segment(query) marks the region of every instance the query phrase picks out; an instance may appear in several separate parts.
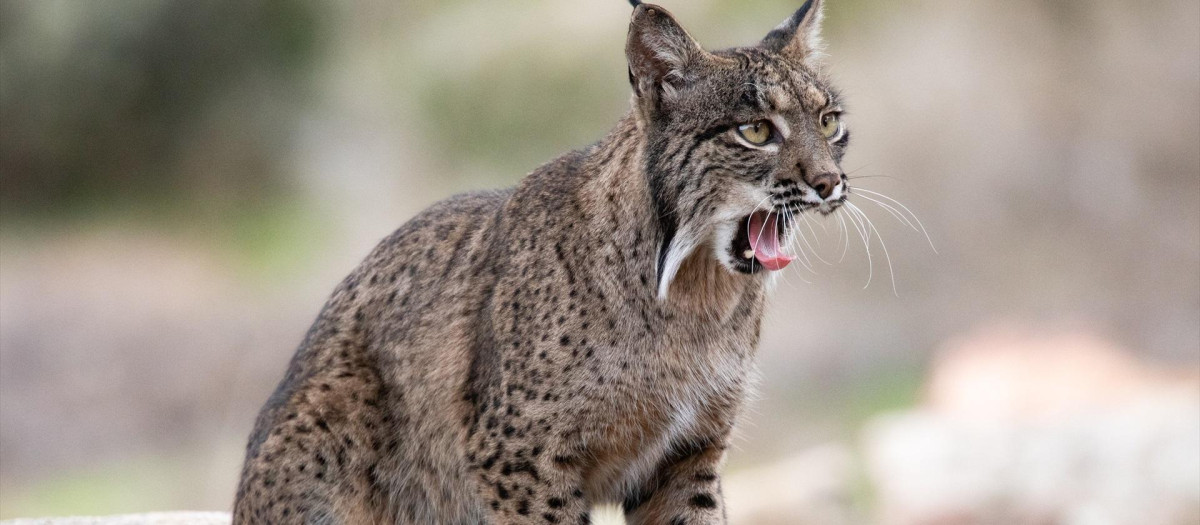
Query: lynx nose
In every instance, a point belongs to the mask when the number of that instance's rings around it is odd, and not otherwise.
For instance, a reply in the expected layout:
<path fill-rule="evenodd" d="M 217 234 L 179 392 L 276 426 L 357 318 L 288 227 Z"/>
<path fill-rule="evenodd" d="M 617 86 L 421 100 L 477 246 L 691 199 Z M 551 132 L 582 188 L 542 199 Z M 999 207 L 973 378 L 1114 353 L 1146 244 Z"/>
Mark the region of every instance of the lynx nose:
<path fill-rule="evenodd" d="M 819 194 L 822 199 L 827 199 L 834 191 L 840 181 L 839 173 L 826 172 L 810 176 L 806 176 L 805 181 Z"/>

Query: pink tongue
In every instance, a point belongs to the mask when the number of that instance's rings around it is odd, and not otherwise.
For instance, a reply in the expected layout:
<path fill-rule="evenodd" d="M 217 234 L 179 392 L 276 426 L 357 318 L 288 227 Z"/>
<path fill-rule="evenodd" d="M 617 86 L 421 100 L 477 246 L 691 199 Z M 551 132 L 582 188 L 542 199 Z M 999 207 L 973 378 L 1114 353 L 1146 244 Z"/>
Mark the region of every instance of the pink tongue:
<path fill-rule="evenodd" d="M 778 237 L 778 214 L 760 211 L 751 215 L 749 222 L 749 238 L 750 244 L 754 251 L 755 258 L 767 269 L 773 271 L 781 270 L 792 261 L 793 257 L 783 254 L 779 248 Z"/>

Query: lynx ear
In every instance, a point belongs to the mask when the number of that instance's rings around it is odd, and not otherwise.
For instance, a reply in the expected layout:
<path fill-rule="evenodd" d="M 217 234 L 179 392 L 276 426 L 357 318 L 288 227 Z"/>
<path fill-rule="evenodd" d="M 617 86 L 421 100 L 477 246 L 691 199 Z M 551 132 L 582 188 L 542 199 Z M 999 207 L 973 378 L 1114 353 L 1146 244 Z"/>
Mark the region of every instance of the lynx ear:
<path fill-rule="evenodd" d="M 626 50 L 631 84 L 638 99 L 652 108 L 657 107 L 659 101 L 674 97 L 679 89 L 693 78 L 697 69 L 708 55 L 695 40 L 684 30 L 668 12 L 656 5 L 639 3 L 633 13 L 628 36 Z"/>
<path fill-rule="evenodd" d="M 799 10 L 769 33 L 762 41 L 761 46 L 797 62 L 809 62 L 818 56 L 823 48 L 823 43 L 820 35 L 823 16 L 823 5 L 821 0 L 807 0 Z"/>

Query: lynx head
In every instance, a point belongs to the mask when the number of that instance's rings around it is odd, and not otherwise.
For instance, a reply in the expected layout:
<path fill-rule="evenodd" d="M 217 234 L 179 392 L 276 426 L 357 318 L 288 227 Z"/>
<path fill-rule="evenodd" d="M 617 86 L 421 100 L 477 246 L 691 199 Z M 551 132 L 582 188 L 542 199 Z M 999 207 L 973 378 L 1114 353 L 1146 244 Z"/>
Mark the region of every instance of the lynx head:
<path fill-rule="evenodd" d="M 635 112 L 646 143 L 644 163 L 647 180 L 664 235 L 657 262 L 659 298 L 665 298 L 671 282 L 682 263 L 698 249 L 708 250 L 727 270 L 747 274 L 780 270 L 792 260 L 785 249 L 794 236 L 794 222 L 802 212 L 830 213 L 845 201 L 849 189 L 839 164 L 850 139 L 841 117 L 843 110 L 840 99 L 820 73 L 822 0 L 810 0 L 755 46 L 707 52 L 660 6 L 635 3 L 626 49 Z"/>

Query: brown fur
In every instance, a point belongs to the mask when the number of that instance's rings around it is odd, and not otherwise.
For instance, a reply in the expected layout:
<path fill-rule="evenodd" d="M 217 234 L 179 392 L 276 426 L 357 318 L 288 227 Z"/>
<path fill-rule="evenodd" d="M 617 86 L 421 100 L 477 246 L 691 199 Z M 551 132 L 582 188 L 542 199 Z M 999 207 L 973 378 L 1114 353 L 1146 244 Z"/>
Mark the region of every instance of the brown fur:
<path fill-rule="evenodd" d="M 701 50 L 661 7 L 643 5 L 634 10 L 629 49 L 635 107 L 604 140 L 582 151 L 570 153 L 534 171 L 516 189 L 459 196 L 431 207 L 384 240 L 334 292 L 291 362 L 286 376 L 261 412 L 249 445 L 235 506 L 236 523 L 586 523 L 592 504 L 622 500 L 631 523 L 716 523 L 725 520 L 718 473 L 746 389 L 766 295 L 760 267 L 726 258 L 733 248 L 716 230 L 736 231 L 746 220 L 721 219 L 723 213 L 750 214 L 756 207 L 741 194 L 758 190 L 771 197 L 771 206 L 808 210 L 784 191 L 807 181 L 806 168 L 835 166 L 845 144 L 813 140 L 811 119 L 835 98 L 804 60 L 820 5 L 814 0 L 758 47 L 711 53 Z M 748 117 L 770 97 L 793 131 L 774 153 L 739 147 L 730 127 Z"/>

